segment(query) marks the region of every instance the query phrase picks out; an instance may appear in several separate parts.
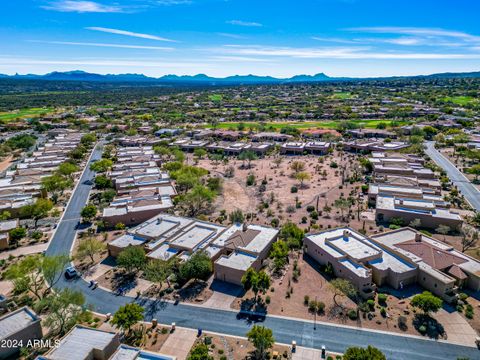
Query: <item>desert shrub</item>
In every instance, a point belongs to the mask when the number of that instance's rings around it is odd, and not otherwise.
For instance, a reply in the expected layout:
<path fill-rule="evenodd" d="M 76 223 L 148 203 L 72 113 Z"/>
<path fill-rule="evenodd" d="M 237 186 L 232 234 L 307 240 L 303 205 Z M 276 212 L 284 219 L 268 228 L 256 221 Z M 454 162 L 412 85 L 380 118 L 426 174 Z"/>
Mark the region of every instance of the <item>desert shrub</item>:
<path fill-rule="evenodd" d="M 377 299 L 378 299 L 378 303 L 385 304 L 387 300 L 387 295 L 385 294 L 379 293 Z"/>
<path fill-rule="evenodd" d="M 472 305 L 471 304 L 467 304 L 465 311 L 465 315 L 468 319 L 472 319 L 474 316 L 474 310 Z"/>
<path fill-rule="evenodd" d="M 312 205 L 308 205 L 306 208 L 307 212 L 311 212 L 315 210 L 315 206 Z"/>
<path fill-rule="evenodd" d="M 349 310 L 347 314 L 350 319 L 352 320 L 356 320 L 358 317 L 357 311 L 353 309 L 352 309 L 350 310 Z"/>
<path fill-rule="evenodd" d="M 383 317 L 387 317 L 385 316 L 387 315 L 385 307 L 381 307 L 380 312 L 380 313 Z"/>
<path fill-rule="evenodd" d="M 406 331 L 407 329 L 407 318 L 404 316 L 399 316 L 398 321 L 398 326 L 402 331 Z"/>
<path fill-rule="evenodd" d="M 290 190 L 292 194 L 293 193 L 297 193 L 298 192 L 298 188 L 296 186 L 292 186 Z"/>
<path fill-rule="evenodd" d="M 373 299 L 369 299 L 368 301 L 367 299 L 367 304 L 370 310 L 374 310 L 375 304 L 374 300 Z"/>
<path fill-rule="evenodd" d="M 304 305 L 308 305 L 309 303 L 310 298 L 308 297 L 310 296 L 306 295 L 304 297 Z"/>

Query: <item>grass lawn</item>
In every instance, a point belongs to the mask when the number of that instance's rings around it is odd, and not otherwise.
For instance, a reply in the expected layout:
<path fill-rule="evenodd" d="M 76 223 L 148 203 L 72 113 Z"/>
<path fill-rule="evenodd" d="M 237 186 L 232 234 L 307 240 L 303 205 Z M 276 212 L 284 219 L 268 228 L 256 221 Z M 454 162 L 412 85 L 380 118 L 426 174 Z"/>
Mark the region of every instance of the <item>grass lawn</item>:
<path fill-rule="evenodd" d="M 209 100 L 216 102 L 218 102 L 222 100 L 223 98 L 221 94 L 211 94 L 213 95 L 209 95 Z"/>
<path fill-rule="evenodd" d="M 341 121 L 339 120 L 327 120 L 323 121 L 316 121 L 294 122 L 265 122 L 266 129 L 271 128 L 275 130 L 280 130 L 285 127 L 291 127 L 301 129 L 310 129 L 314 128 L 331 129 L 336 129 Z M 366 128 L 375 128 L 380 123 L 385 123 L 389 126 L 391 120 L 365 120 L 350 120 L 349 121 L 357 124 L 362 125 Z M 217 128 L 222 129 L 236 129 L 241 122 L 225 122 L 218 124 Z M 246 128 L 258 126 L 259 122 L 243 122 Z M 406 121 L 397 121 L 398 125 L 401 126 L 408 124 Z"/>
<path fill-rule="evenodd" d="M 354 95 L 353 95 L 349 92 L 337 92 L 339 93 L 334 93 L 331 97 L 331 98 L 336 99 L 344 100 L 356 98 L 358 96 Z"/>
<path fill-rule="evenodd" d="M 26 108 L 28 109 L 23 109 L 14 111 L 6 112 L 0 112 L 0 122 L 7 122 L 14 121 L 17 119 L 22 119 L 38 117 L 42 114 L 46 114 L 52 111 L 54 109 L 50 108 Z"/>
<path fill-rule="evenodd" d="M 454 103 L 454 104 L 462 106 L 468 105 L 474 103 L 479 103 L 479 99 L 469 96 L 455 96 L 453 97 L 445 97 L 444 96 L 443 101 L 448 102 Z"/>

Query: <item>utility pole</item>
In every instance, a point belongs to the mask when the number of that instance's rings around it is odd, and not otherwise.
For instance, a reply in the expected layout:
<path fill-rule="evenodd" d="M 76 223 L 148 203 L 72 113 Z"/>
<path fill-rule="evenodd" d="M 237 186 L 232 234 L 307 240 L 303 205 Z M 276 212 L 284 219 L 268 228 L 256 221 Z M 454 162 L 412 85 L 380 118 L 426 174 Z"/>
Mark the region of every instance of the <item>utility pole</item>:
<path fill-rule="evenodd" d="M 317 307 L 317 295 L 315 298 L 315 304 L 314 319 L 314 330 L 316 330 L 316 323 Z"/>

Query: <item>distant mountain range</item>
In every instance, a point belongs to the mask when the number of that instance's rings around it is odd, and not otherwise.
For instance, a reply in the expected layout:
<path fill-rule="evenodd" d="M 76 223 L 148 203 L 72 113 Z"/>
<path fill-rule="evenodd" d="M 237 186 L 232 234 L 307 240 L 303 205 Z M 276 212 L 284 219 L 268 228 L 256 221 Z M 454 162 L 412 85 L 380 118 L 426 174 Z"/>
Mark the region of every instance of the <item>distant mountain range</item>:
<path fill-rule="evenodd" d="M 190 83 L 215 85 L 228 84 L 274 84 L 297 83 L 314 83 L 332 81 L 347 81 L 378 80 L 412 78 L 480 78 L 480 72 L 456 73 L 442 73 L 429 75 L 409 76 L 401 77 L 397 76 L 391 77 L 367 78 L 329 77 L 323 73 L 319 73 L 314 75 L 298 75 L 288 78 L 277 78 L 269 76 L 243 75 L 237 75 L 221 78 L 210 77 L 204 74 L 200 74 L 191 76 L 166 75 L 158 78 L 148 76 L 141 74 L 109 74 L 103 75 L 77 70 L 64 72 L 53 72 L 42 75 L 33 74 L 19 75 L 20 74 L 10 75 L 0 74 L 0 79 L 22 79 L 39 80 L 62 81 L 113 82 L 177 83 Z"/>

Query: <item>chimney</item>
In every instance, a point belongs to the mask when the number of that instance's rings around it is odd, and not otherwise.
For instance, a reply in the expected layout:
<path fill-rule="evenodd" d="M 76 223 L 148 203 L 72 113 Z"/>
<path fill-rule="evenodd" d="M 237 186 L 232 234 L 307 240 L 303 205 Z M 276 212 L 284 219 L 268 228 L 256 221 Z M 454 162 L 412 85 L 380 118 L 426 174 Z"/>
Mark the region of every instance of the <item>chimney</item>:
<path fill-rule="evenodd" d="M 415 235 L 415 242 L 421 242 L 422 238 L 422 234 L 420 232 L 416 232 Z"/>
<path fill-rule="evenodd" d="M 348 230 L 345 230 L 344 229 L 343 234 L 344 239 L 347 239 L 349 237 L 350 233 Z"/>

